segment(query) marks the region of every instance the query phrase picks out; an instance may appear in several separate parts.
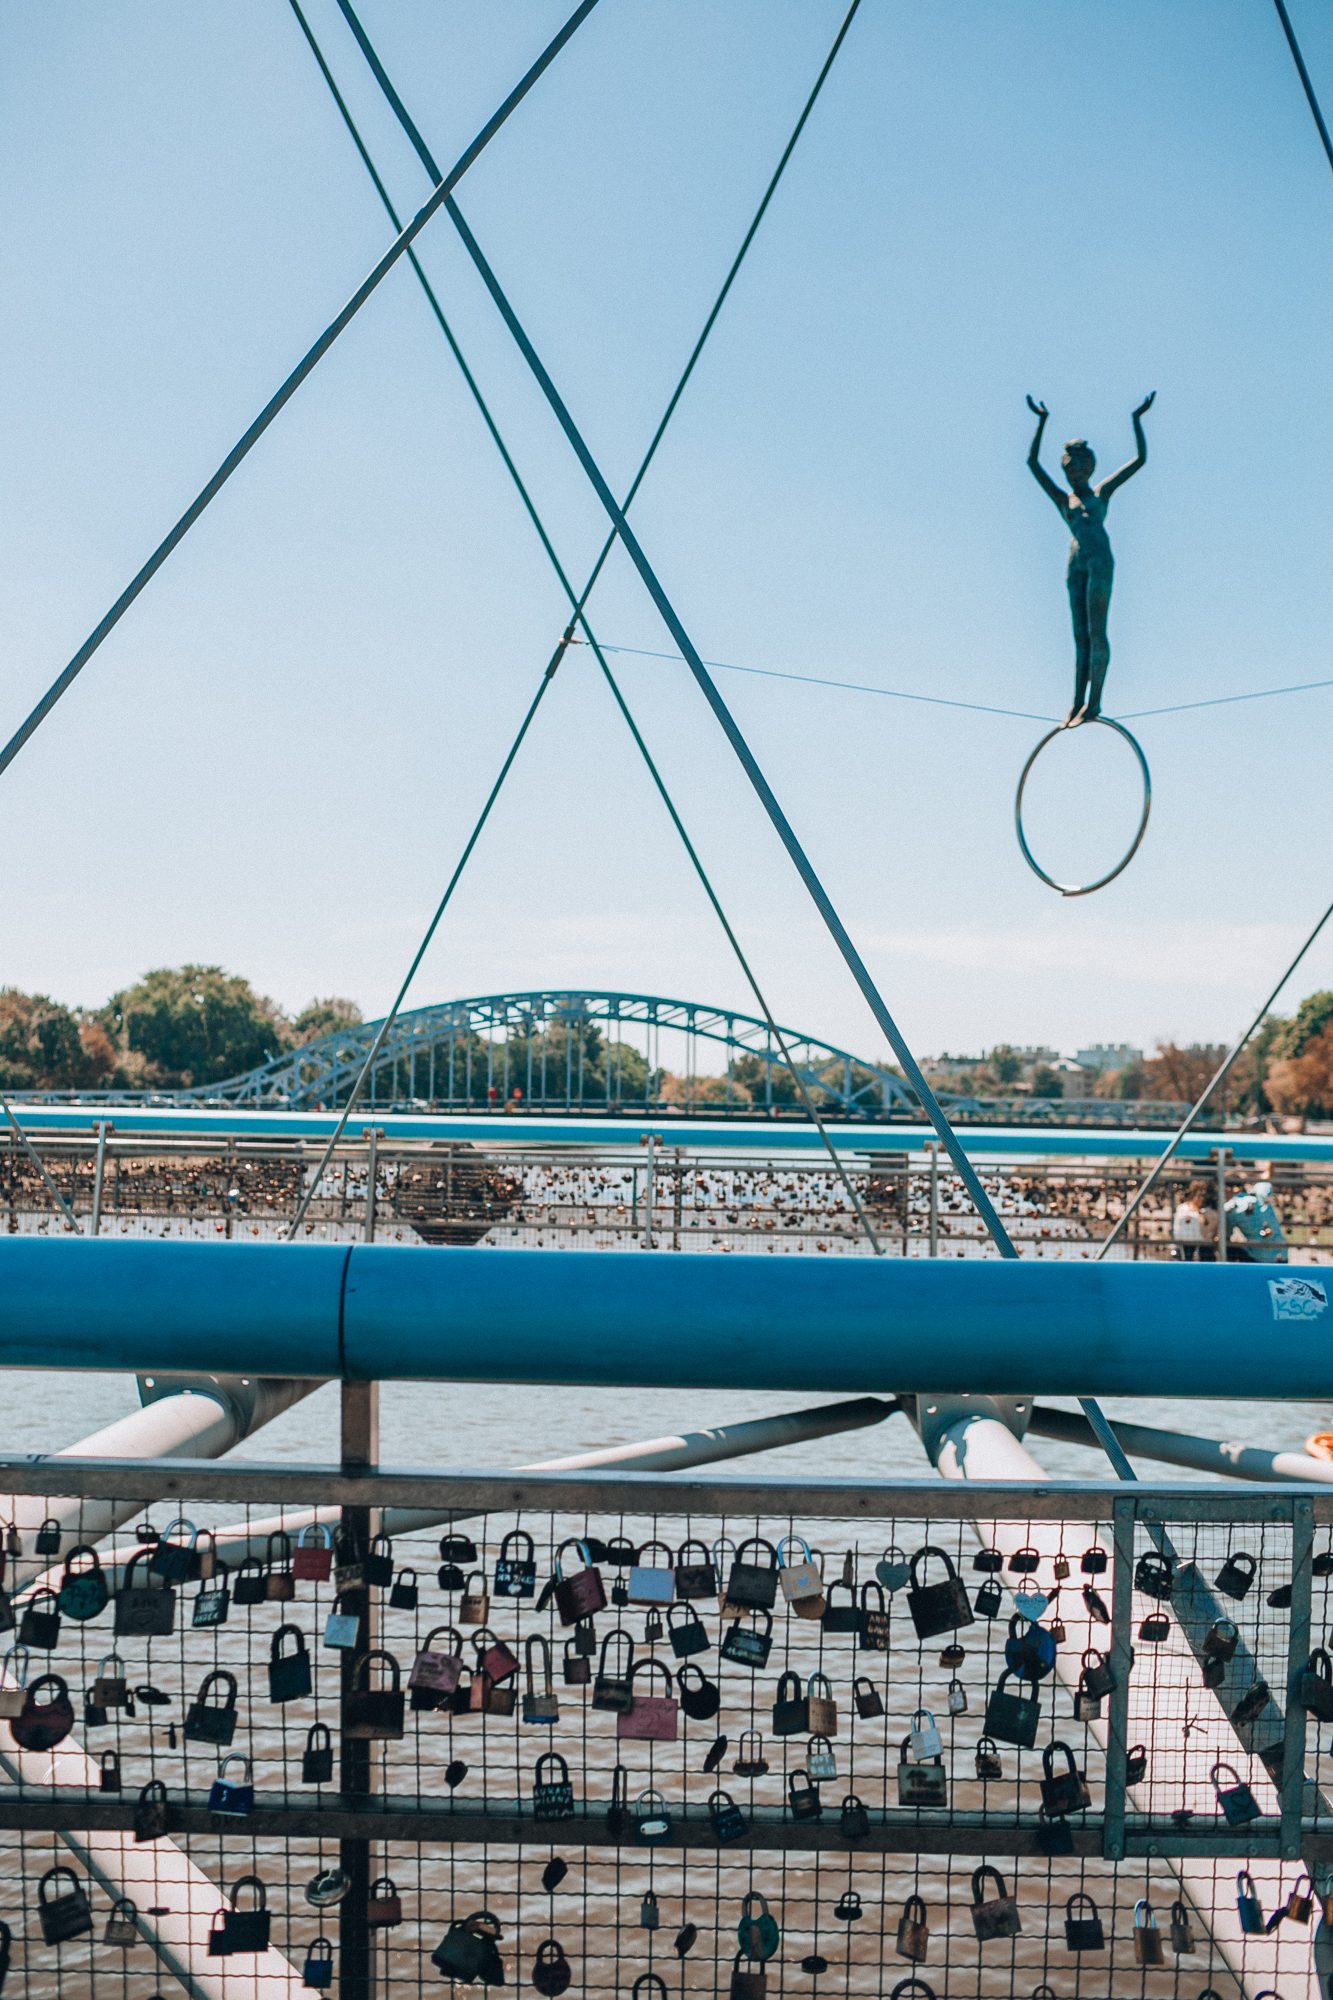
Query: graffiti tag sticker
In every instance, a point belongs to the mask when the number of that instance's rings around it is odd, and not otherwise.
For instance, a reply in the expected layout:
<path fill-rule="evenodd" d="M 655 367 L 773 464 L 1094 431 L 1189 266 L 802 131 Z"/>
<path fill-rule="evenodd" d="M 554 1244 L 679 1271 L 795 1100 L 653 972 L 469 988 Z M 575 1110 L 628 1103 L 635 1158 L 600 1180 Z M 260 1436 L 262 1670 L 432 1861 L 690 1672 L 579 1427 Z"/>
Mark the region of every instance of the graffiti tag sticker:
<path fill-rule="evenodd" d="M 1325 1312 L 1328 1303 L 1327 1292 L 1323 1284 L 1309 1279 L 1292 1277 L 1268 1282 L 1273 1315 L 1275 1321 L 1311 1321 Z"/>

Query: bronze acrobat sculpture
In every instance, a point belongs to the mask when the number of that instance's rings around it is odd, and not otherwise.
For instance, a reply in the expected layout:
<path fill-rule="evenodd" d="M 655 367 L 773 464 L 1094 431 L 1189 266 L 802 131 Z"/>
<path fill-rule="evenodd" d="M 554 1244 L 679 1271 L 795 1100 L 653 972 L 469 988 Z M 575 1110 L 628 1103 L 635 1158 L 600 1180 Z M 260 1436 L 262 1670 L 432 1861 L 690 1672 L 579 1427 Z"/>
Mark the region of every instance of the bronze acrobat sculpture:
<path fill-rule="evenodd" d="M 1106 626 L 1115 564 L 1104 520 L 1111 495 L 1146 463 L 1147 449 L 1141 420 L 1156 399 L 1152 391 L 1132 414 L 1137 456 L 1094 488 L 1095 455 L 1084 438 L 1067 442 L 1061 461 L 1071 491 L 1062 491 L 1038 461 L 1049 410 L 1029 395 L 1026 403 L 1038 420 L 1027 463 L 1031 472 L 1072 531 L 1067 578 L 1076 649 L 1075 699 L 1066 723 L 1073 725 L 1098 718 L 1110 652 Z"/>

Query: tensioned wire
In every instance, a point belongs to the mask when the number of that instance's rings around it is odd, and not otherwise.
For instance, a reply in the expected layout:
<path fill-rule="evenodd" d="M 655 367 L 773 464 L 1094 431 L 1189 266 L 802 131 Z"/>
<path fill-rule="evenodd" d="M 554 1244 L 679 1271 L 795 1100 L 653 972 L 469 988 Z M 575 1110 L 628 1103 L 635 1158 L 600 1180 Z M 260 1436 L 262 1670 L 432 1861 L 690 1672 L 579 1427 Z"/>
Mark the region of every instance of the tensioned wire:
<path fill-rule="evenodd" d="M 475 267 L 673 640 L 677 645 L 845 963 L 952 1162 L 954 1168 L 1001 1255 L 1014 1259 L 1018 1253 L 978 1174 L 942 1108 L 734 717 L 731 713 L 572 416 L 456 202 L 449 198 L 445 208 Z M 357 38 L 383 90 L 429 173 L 433 170 L 432 155 L 402 106 L 362 30 Z M 354 20 L 348 0 L 338 0 L 344 15 Z"/>
<path fill-rule="evenodd" d="M 502 788 L 545 693 L 561 663 L 579 623 L 756 1000 L 802 1104 L 818 1132 L 860 1224 L 876 1254 L 883 1248 L 762 990 L 665 783 L 586 618 L 584 608 L 617 535 L 613 528 L 583 589 L 577 596 L 517 467 L 419 261 L 409 252 L 413 269 L 572 608 L 572 614 L 401 987 L 353 1083 L 348 1100 L 288 1231 L 288 1241 L 297 1233 L 381 1049 Z M 851 4 L 651 440 L 623 504 L 631 505 L 676 409 L 861 2 Z M 297 0 L 288 0 L 342 118 L 391 221 L 398 223 L 393 203 Z M 354 14 L 344 9 L 359 43 L 379 75 L 376 58 Z M 408 116 L 397 100 L 400 118 Z M 385 76 L 381 86 L 392 91 Z"/>
<path fill-rule="evenodd" d="M 1276 11 L 1306 97 L 1308 105 L 1330 167 L 1333 168 L 1333 144 L 1284 0 L 1274 0 Z"/>
<path fill-rule="evenodd" d="M 446 200 L 455 187 L 599 1 L 579 0 L 579 5 L 449 171 L 433 187 L 432 192 L 341 309 L 291 371 L 97 625 L 0 752 L 1 776 L 66 692 L 140 594 L 212 502 L 294 394 Z"/>

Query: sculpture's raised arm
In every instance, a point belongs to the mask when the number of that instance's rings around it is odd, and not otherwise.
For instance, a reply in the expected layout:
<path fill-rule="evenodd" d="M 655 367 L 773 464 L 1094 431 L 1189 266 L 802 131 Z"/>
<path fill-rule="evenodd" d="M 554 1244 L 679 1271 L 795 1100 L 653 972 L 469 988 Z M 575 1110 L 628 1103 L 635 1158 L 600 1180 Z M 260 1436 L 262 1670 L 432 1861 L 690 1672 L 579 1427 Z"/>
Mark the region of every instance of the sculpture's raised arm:
<path fill-rule="evenodd" d="M 1101 483 L 1098 489 L 1099 498 L 1109 500 L 1114 491 L 1143 467 L 1147 458 L 1147 444 L 1141 420 L 1155 401 L 1155 390 L 1131 413 L 1137 453 L 1132 459 Z"/>
<path fill-rule="evenodd" d="M 1049 417 L 1049 410 L 1045 404 L 1034 401 L 1030 394 L 1026 398 L 1028 407 L 1038 419 L 1034 436 L 1029 450 L 1027 462 L 1032 475 L 1063 516 L 1066 514 L 1066 495 L 1040 464 L 1040 451 L 1045 425 Z"/>

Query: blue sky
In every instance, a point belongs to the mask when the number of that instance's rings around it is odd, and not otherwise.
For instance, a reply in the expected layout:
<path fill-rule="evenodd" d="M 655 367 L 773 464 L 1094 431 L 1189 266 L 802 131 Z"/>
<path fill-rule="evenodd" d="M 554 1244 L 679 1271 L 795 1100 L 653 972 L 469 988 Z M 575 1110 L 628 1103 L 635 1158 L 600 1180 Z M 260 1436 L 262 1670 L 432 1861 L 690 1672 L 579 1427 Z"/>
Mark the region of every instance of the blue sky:
<path fill-rule="evenodd" d="M 1128 711 L 1330 675 L 1332 181 L 1266 0 L 867 0 L 638 505 L 637 531 L 705 657 L 1056 715 L 1072 680 L 1061 525 L 1026 473 L 1028 389 L 1051 403 L 1050 466 L 1066 436 L 1088 435 L 1106 472 L 1130 452 L 1129 410 L 1152 387 L 1149 466 L 1113 503 L 1117 574 L 1107 708 Z M 290 1005 L 336 990 L 379 1010 L 391 994 L 565 619 L 562 598 L 406 266 L 399 266 L 5 777 L 0 979 L 93 1003 L 152 964 L 219 959 Z M 390 230 L 286 6 L 21 0 L 8 11 L 0 103 L 6 278 L 0 321 L 5 469 L 0 567 L 0 736 L 6 736 L 387 241 Z M 908 1034 L 919 1049 L 1233 1033 L 1326 900 L 1329 691 L 1143 721 L 1155 806 L 1142 855 L 1109 891 L 1064 903 L 1026 873 L 1011 835 L 1012 786 L 1039 724 L 736 675 L 718 678 Z M 605 0 L 461 187 L 460 201 L 614 486 L 626 485 L 843 12 L 821 0 Z M 747 994 L 586 651 L 571 656 L 420 977 L 413 998 L 582 982 L 744 1005 Z M 873 1056 L 879 1039 L 682 666 L 623 657 L 623 682 L 782 1019 Z M 365 0 L 363 19 L 440 158 L 458 153 L 563 16 L 544 0 Z M 597 506 L 442 216 L 419 247 L 569 567 L 583 575 L 604 533 Z M 1059 743 L 1032 788 L 1031 837 L 1057 873 L 1099 871 L 1134 822 L 1134 771 L 1107 731 Z M 308 10 L 401 207 L 415 208 L 426 185 L 330 0 Z M 626 559 L 614 558 L 592 606 L 602 638 L 636 648 L 669 644 Z M 1333 103 L 1333 12 L 1291 0 L 1315 82 Z M 1333 940 L 1296 983 L 1333 985 Z"/>

